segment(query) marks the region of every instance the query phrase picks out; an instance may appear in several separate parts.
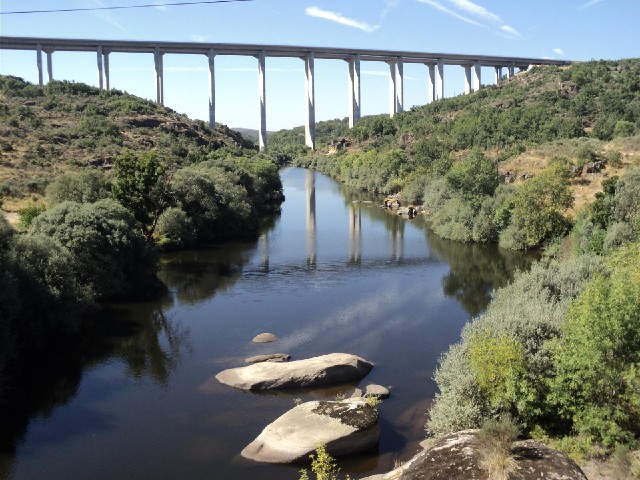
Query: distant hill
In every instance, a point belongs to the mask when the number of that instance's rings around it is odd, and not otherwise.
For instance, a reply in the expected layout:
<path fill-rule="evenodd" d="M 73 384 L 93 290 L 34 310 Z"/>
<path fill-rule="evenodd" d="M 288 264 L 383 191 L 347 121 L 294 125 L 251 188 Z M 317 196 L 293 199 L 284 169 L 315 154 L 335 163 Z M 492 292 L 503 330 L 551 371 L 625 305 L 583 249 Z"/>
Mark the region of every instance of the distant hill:
<path fill-rule="evenodd" d="M 5 209 L 16 210 L 29 201 L 41 197 L 48 183 L 58 174 L 75 168 L 89 166 L 108 170 L 117 156 L 125 150 L 136 151 L 154 149 L 165 158 L 180 163 L 192 163 L 204 159 L 220 148 L 257 150 L 255 145 L 224 125 L 219 124 L 212 130 L 205 122 L 192 120 L 168 108 L 117 90 L 106 92 L 81 83 L 54 81 L 45 86 L 33 85 L 17 77 L 0 76 L 0 195 Z"/>
<path fill-rule="evenodd" d="M 234 127 L 233 130 L 241 134 L 243 138 L 249 142 L 251 142 L 257 146 L 259 139 L 259 134 L 257 129 L 243 128 L 238 128 Z M 269 136 L 269 131 L 268 134 Z"/>

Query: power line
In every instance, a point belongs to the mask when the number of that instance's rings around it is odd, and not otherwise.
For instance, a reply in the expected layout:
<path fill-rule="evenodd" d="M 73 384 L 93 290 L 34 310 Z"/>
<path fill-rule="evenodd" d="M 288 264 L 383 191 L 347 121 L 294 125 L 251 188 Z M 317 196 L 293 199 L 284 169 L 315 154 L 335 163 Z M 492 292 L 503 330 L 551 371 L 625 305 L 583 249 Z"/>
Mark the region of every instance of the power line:
<path fill-rule="evenodd" d="M 28 10 L 22 11 L 0 12 L 0 15 L 24 14 L 45 13 L 74 12 L 83 11 L 115 10 L 122 9 L 145 8 L 171 6 L 199 5 L 206 4 L 234 3 L 239 2 L 250 2 L 256 0 L 209 0 L 207 1 L 175 2 L 175 3 L 148 4 L 136 5 L 116 6 L 81 8 L 55 9 L 51 10 Z"/>

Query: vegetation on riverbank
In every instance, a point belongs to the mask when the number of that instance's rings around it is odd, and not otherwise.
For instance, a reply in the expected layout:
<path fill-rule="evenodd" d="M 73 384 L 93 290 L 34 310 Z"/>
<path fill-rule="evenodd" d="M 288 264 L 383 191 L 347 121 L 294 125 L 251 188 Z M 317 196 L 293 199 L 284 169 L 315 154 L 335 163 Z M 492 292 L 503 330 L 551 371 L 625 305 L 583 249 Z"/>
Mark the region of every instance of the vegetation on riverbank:
<path fill-rule="evenodd" d="M 294 162 L 326 173 L 352 186 L 387 194 L 398 194 L 406 202 L 423 203 L 431 230 L 440 237 L 466 242 L 497 242 L 503 247 L 519 250 L 545 247 L 545 258 L 495 294 L 485 313 L 466 324 L 461 341 L 444 354 L 434 378 L 440 389 L 426 427 L 431 435 L 444 435 L 464 428 L 478 428 L 486 421 L 509 413 L 526 435 L 546 441 L 579 457 L 612 454 L 637 447 L 640 440 L 640 340 L 640 100 L 640 59 L 613 62 L 589 62 L 565 68 L 537 67 L 497 86 L 487 87 L 473 94 L 440 101 L 390 118 L 381 116 L 366 118 L 348 134 L 348 143 L 297 156 Z M 336 138 L 346 136 L 338 127 Z"/>
<path fill-rule="evenodd" d="M 116 90 L 107 92 L 86 85 L 69 82 L 51 82 L 45 86 L 35 86 L 14 77 L 0 76 L 0 204 L 10 218 L 17 213 L 18 221 L 12 225 L 0 214 L 0 369 L 22 350 L 37 348 L 43 341 L 75 334 L 82 328 L 82 318 L 102 300 L 129 295 L 132 291 L 149 295 L 161 286 L 155 275 L 159 250 L 179 249 L 239 238 L 255 238 L 265 217 L 278 211 L 283 198 L 277 164 L 244 141 L 240 135 L 219 124 L 214 131 L 200 121 L 195 122 L 164 107 Z"/>

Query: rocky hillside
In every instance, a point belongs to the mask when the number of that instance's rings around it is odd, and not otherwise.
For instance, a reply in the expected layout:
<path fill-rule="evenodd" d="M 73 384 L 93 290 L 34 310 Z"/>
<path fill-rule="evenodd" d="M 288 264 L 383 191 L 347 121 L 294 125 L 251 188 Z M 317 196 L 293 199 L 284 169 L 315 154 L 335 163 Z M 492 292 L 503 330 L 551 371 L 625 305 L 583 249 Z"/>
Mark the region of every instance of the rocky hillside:
<path fill-rule="evenodd" d="M 0 76 L 0 195 L 5 210 L 13 211 L 42 196 L 48 183 L 60 173 L 80 167 L 92 166 L 107 170 L 112 167 L 115 157 L 126 150 L 139 151 L 153 149 L 166 159 L 180 163 L 194 163 L 204 159 L 213 152 L 222 148 L 256 149 L 252 143 L 248 142 L 238 133 L 219 123 L 213 131 L 203 121 L 194 121 L 165 107 L 117 90 L 106 92 L 84 84 L 56 81 L 44 86 L 30 84 L 16 77 Z"/>

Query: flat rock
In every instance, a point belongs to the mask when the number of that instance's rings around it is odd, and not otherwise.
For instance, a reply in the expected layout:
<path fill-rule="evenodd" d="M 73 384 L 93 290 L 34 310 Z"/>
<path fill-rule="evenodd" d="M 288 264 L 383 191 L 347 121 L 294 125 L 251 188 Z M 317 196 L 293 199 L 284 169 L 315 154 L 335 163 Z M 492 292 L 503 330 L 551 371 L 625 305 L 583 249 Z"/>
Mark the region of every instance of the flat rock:
<path fill-rule="evenodd" d="M 368 450 L 375 447 L 379 440 L 378 411 L 369 405 L 362 399 L 350 399 L 338 401 L 313 401 L 296 406 L 266 427 L 258 437 L 241 452 L 242 456 L 255 461 L 271 463 L 290 463 L 308 459 L 320 443 L 324 444 L 330 456 L 340 456 Z"/>
<path fill-rule="evenodd" d="M 245 363 L 250 363 L 273 362 L 285 362 L 290 360 L 291 356 L 287 354 L 278 353 L 272 354 L 258 355 L 250 357 L 245 359 Z"/>
<path fill-rule="evenodd" d="M 370 396 L 375 396 L 381 399 L 387 399 L 390 395 L 390 390 L 385 387 L 375 384 L 371 384 L 366 386 L 364 395 L 365 397 Z"/>
<path fill-rule="evenodd" d="M 491 480 L 486 470 L 481 467 L 481 443 L 476 435 L 477 430 L 466 430 L 441 438 L 430 447 L 420 452 L 405 464 L 381 477 L 376 475 L 362 480 L 445 480 Z M 509 476 L 510 480 L 538 480 L 543 479 L 566 480 L 588 480 L 581 469 L 566 455 L 538 442 L 531 440 L 513 442 L 511 452 L 516 464 L 514 471 Z"/>
<path fill-rule="evenodd" d="M 278 340 L 277 336 L 271 333 L 266 332 L 258 335 L 253 338 L 252 342 L 257 343 L 266 343 L 273 342 Z"/>
<path fill-rule="evenodd" d="M 372 363 L 358 356 L 344 353 L 334 353 L 326 355 L 284 363 L 262 362 L 243 367 L 228 369 L 221 372 L 214 377 L 220 382 L 244 390 L 287 389 L 313 387 L 346 382 L 363 378 L 373 367 Z"/>

